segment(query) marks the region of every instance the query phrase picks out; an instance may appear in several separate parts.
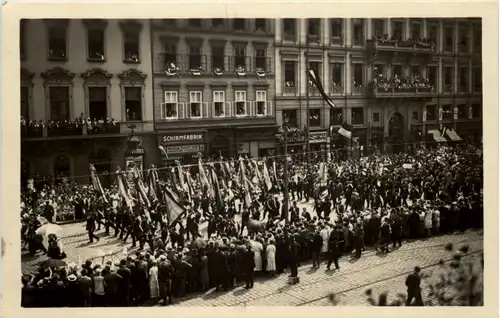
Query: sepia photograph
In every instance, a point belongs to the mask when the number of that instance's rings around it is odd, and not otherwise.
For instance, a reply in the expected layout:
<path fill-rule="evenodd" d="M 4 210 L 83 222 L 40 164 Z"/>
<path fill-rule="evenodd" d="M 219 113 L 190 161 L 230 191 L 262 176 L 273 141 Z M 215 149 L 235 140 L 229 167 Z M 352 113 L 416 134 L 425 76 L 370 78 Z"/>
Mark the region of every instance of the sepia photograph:
<path fill-rule="evenodd" d="M 483 19 L 479 17 L 418 16 L 348 17 L 333 13 L 328 16 L 239 17 L 139 18 L 64 17 L 18 19 L 20 82 L 11 85 L 20 91 L 19 112 L 20 117 L 18 167 L 20 191 L 14 219 L 20 214 L 20 251 L 21 285 L 15 285 L 23 308 L 118 307 L 390 306 L 415 307 L 484 306 L 485 208 L 484 117 L 490 116 L 483 104 Z"/>

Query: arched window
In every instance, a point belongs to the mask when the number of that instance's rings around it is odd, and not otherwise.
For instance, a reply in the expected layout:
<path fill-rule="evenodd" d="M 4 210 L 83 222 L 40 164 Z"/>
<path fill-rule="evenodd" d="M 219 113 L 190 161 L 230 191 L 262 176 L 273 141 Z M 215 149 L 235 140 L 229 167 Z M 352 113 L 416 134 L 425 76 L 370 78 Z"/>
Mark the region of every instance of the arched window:
<path fill-rule="evenodd" d="M 70 161 L 67 155 L 60 155 L 55 158 L 54 163 L 54 176 L 56 184 L 61 183 L 66 179 L 67 180 L 70 176 Z"/>

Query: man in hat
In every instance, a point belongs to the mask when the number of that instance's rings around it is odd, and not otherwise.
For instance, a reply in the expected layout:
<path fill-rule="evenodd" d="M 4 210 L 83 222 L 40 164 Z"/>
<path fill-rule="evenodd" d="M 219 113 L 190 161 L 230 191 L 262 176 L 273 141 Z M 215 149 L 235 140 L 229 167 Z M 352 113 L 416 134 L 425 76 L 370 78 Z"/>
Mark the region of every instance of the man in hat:
<path fill-rule="evenodd" d="M 251 245 L 249 244 L 248 244 L 246 249 L 247 250 L 243 252 L 242 257 L 242 261 L 241 263 L 243 267 L 242 269 L 245 281 L 246 287 L 246 289 L 250 289 L 253 288 L 254 284 L 254 271 L 255 263 L 254 254 L 252 251 Z"/>
<path fill-rule="evenodd" d="M 159 260 L 158 271 L 158 279 L 160 291 L 160 296 L 163 300 L 163 305 L 172 304 L 173 300 L 172 295 L 172 288 L 173 268 L 171 264 L 167 259 L 166 255 L 161 255 Z"/>
<path fill-rule="evenodd" d="M 411 305 L 413 300 L 415 300 L 415 305 L 418 306 L 423 306 L 423 303 L 421 293 L 420 285 L 421 279 L 419 274 L 420 270 L 420 268 L 415 266 L 414 271 L 414 272 L 407 277 L 405 283 L 407 287 L 407 298 L 406 305 L 409 306 Z"/>

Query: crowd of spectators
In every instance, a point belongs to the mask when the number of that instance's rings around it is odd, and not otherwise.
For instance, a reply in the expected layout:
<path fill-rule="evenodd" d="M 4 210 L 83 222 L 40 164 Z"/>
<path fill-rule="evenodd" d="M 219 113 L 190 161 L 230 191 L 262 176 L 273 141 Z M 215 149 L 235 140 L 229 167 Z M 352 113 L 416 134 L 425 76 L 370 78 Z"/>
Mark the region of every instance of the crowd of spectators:
<path fill-rule="evenodd" d="M 392 90 L 401 92 L 408 91 L 414 92 L 418 89 L 429 92 L 434 90 L 434 87 L 430 82 L 428 78 L 424 78 L 419 75 L 415 74 L 405 77 L 401 77 L 396 74 L 393 78 L 387 78 L 382 76 L 382 74 L 377 74 L 379 75 L 374 77 L 371 83 L 372 87 L 378 90 L 387 91 L 387 92 Z"/>
<path fill-rule="evenodd" d="M 411 47 L 415 45 L 416 47 L 421 48 L 429 48 L 433 49 L 435 47 L 435 43 L 433 43 L 428 39 L 427 38 L 419 39 L 421 38 L 415 39 L 402 40 L 397 37 L 393 35 L 393 36 L 389 38 L 388 34 L 385 34 L 381 36 L 373 36 L 373 40 L 375 40 L 379 41 L 383 44 L 393 45 L 401 47 Z"/>
<path fill-rule="evenodd" d="M 74 120 L 64 120 L 60 121 L 50 120 L 46 122 L 42 120 L 36 121 L 34 120 L 28 121 L 21 116 L 21 135 L 24 137 L 42 137 L 44 128 L 46 127 L 48 136 L 75 135 L 79 135 L 83 134 L 83 127 L 86 127 L 88 134 L 108 133 L 119 132 L 119 124 L 112 118 L 105 118 L 99 119 L 95 118 L 91 119 L 90 117 L 86 118 L 82 115 Z"/>

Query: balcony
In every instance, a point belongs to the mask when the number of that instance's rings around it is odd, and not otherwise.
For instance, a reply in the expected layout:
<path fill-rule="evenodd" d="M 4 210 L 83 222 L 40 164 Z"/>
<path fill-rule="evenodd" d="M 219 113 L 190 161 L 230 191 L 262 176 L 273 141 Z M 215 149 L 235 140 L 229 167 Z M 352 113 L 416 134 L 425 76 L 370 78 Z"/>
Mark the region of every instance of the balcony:
<path fill-rule="evenodd" d="M 378 51 L 404 52 L 408 52 L 431 53 L 435 53 L 435 45 L 427 41 L 417 41 L 411 40 L 403 41 L 395 39 L 389 39 L 386 37 L 381 37 L 375 38 L 367 40 L 367 48 Z"/>
<path fill-rule="evenodd" d="M 40 125 L 37 123 L 33 123 L 29 124 L 21 124 L 21 138 L 39 138 L 44 136 L 45 126 Z"/>
<path fill-rule="evenodd" d="M 112 121 L 106 122 L 102 121 L 96 122 L 87 122 L 80 120 L 73 121 L 69 121 L 61 123 L 59 122 L 52 122 L 44 123 L 43 121 L 21 124 L 21 137 L 24 139 L 36 139 L 49 138 L 49 139 L 61 137 L 71 138 L 89 136 L 100 136 L 105 137 L 109 135 L 116 135 L 121 133 L 120 123 Z"/>
<path fill-rule="evenodd" d="M 452 85 L 446 85 L 446 83 L 443 87 L 443 94 L 453 94 L 453 89 Z"/>
<path fill-rule="evenodd" d="M 343 46 L 344 44 L 344 39 L 341 37 L 332 37 L 331 40 L 331 45 L 338 45 Z"/>
<path fill-rule="evenodd" d="M 312 97 L 316 96 L 320 96 L 320 93 L 317 87 L 315 86 L 309 85 L 308 90 L 308 92 L 309 96 L 313 96 Z"/>
<path fill-rule="evenodd" d="M 296 86 L 290 84 L 284 83 L 283 90 L 283 94 L 289 95 L 293 95 L 297 94 L 297 90 L 298 91 Z"/>
<path fill-rule="evenodd" d="M 352 89 L 352 94 L 355 95 L 364 95 L 365 90 L 364 87 L 360 86 L 354 86 Z"/>
<path fill-rule="evenodd" d="M 120 134 L 120 126 L 117 122 L 110 123 L 102 121 L 94 122 L 87 125 L 87 134 L 90 135 L 94 135 L 113 134 Z"/>
<path fill-rule="evenodd" d="M 80 136 L 84 134 L 84 125 L 74 122 L 70 122 L 66 123 L 49 123 L 47 126 L 47 135 L 48 137 L 71 136 Z"/>
<path fill-rule="evenodd" d="M 373 97 L 378 98 L 404 97 L 430 97 L 435 95 L 435 90 L 431 87 L 420 87 L 398 88 L 393 87 L 389 88 L 375 87 L 377 88 L 371 88 L 371 90 Z"/>
<path fill-rule="evenodd" d="M 343 95 L 344 93 L 344 88 L 336 84 L 332 84 L 330 91 L 330 95 Z"/>
<path fill-rule="evenodd" d="M 252 57 L 248 56 L 230 56 L 230 64 L 229 71 L 232 72 L 236 73 L 239 75 L 245 75 L 250 72 L 252 71 Z"/>
<path fill-rule="evenodd" d="M 273 69 L 271 59 L 270 57 L 254 57 L 254 63 L 255 69 L 252 71 L 263 71 L 266 73 L 272 73 L 273 71 Z"/>

